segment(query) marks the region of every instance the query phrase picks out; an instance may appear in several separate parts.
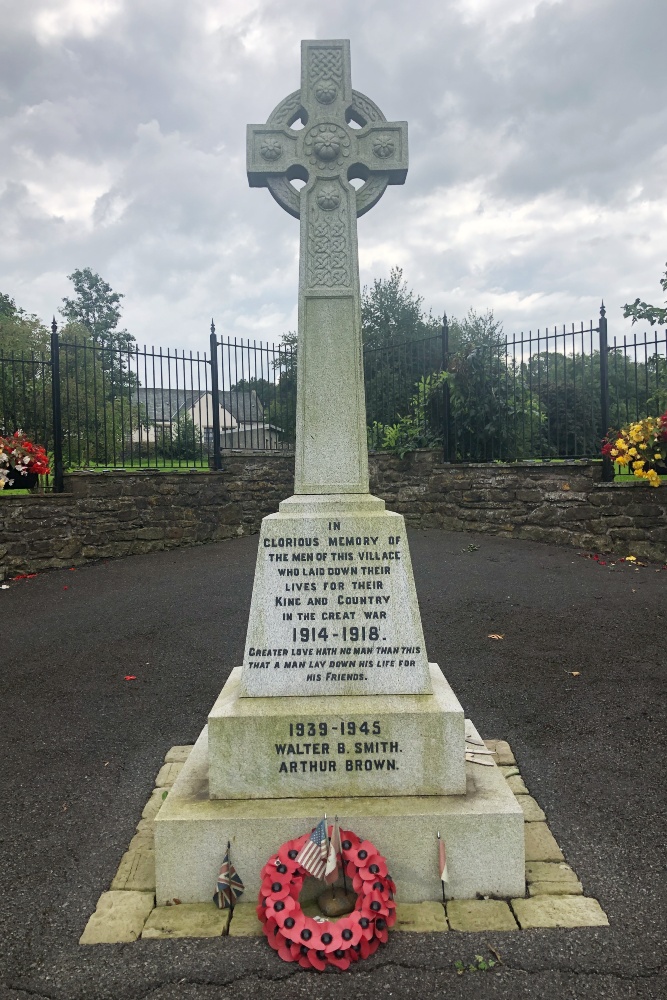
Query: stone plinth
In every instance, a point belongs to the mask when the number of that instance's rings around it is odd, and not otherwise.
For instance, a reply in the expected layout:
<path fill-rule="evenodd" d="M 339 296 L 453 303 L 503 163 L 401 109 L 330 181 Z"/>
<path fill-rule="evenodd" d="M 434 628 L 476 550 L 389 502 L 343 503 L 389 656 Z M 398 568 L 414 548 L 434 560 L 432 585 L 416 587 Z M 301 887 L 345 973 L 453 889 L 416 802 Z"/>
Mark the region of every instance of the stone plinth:
<path fill-rule="evenodd" d="M 208 766 L 208 733 L 206 727 L 158 814 L 155 824 L 157 902 L 159 906 L 176 897 L 184 903 L 206 901 L 211 897 L 228 838 L 234 863 L 245 883 L 247 900 L 258 896 L 261 867 L 283 842 L 313 828 L 325 812 L 331 817 L 338 815 L 342 826 L 373 842 L 387 859 L 401 902 L 416 902 L 441 899 L 436 833 L 439 829 L 446 842 L 450 880 L 446 893 L 452 898 L 474 898 L 478 895 L 517 896 L 524 894 L 524 821 L 522 812 L 498 768 L 466 764 L 467 786 L 466 795 L 309 798 L 214 800 L 209 797 Z M 321 883 L 314 883 L 316 892 L 321 890 Z"/>
<path fill-rule="evenodd" d="M 261 529 L 242 673 L 242 695 L 250 697 L 397 694 L 427 694 L 431 692 L 429 671 L 403 516 L 384 510 L 384 502 L 367 494 L 326 496 L 295 496 L 280 504 L 279 513 L 264 518 Z"/>
<path fill-rule="evenodd" d="M 466 786 L 464 752 L 464 712 L 436 664 L 429 665 L 433 694 L 425 695 L 328 696 L 273 698 L 240 698 L 241 668 L 233 670 L 210 714 L 208 731 L 210 796 L 217 799 L 250 799 L 347 796 L 384 796 L 464 794 Z"/>

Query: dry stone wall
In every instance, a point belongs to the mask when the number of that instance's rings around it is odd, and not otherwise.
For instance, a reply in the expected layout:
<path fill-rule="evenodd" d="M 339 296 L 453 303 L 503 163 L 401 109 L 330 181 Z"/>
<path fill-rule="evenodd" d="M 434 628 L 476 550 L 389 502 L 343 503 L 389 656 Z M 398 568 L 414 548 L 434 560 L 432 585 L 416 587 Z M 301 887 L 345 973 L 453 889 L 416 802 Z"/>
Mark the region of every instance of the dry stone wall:
<path fill-rule="evenodd" d="M 83 564 L 91 560 L 124 556 L 184 545 L 200 544 L 258 532 L 263 516 L 276 510 L 280 501 L 292 494 L 294 467 L 291 456 L 269 453 L 225 456 L 223 472 L 163 473 L 158 471 L 75 473 L 66 476 L 66 493 L 59 495 L 5 496 L 0 497 L 0 577 Z M 415 527 L 484 532 L 626 555 L 631 554 L 662 562 L 667 561 L 667 488 L 600 483 L 600 464 L 586 463 L 495 465 L 442 465 L 439 452 L 419 451 L 400 459 L 388 454 L 370 456 L 371 490 Z"/>

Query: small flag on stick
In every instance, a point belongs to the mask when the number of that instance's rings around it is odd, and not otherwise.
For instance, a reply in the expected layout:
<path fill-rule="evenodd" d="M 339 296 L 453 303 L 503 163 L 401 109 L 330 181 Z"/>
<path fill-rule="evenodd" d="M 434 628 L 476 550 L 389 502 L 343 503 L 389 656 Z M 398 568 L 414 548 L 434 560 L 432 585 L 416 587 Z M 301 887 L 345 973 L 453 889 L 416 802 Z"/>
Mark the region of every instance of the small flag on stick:
<path fill-rule="evenodd" d="M 445 884 L 449 882 L 447 867 L 446 852 L 444 840 L 442 839 L 439 830 L 437 834 L 439 854 L 439 866 L 440 876 L 442 884 L 443 902 L 445 901 Z"/>
<path fill-rule="evenodd" d="M 319 879 L 324 879 L 329 853 L 329 845 L 326 826 L 326 816 L 315 828 L 295 859 L 308 873 Z"/>
<path fill-rule="evenodd" d="M 230 842 L 228 841 L 227 848 L 217 880 L 216 889 L 213 899 L 219 909 L 229 908 L 233 909 L 235 901 L 241 896 L 245 888 L 241 879 L 230 861 Z"/>
<path fill-rule="evenodd" d="M 324 877 L 325 882 L 330 885 L 336 882 L 338 875 L 338 856 L 342 851 L 339 826 L 337 817 L 336 815 L 332 829 L 332 833 L 329 844 L 329 848 Z"/>

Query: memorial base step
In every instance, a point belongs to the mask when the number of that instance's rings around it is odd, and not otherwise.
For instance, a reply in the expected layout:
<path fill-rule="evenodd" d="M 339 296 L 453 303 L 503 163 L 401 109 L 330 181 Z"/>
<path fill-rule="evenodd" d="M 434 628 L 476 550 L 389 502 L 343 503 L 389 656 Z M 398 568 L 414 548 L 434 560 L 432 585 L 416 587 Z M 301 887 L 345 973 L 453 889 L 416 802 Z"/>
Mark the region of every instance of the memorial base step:
<path fill-rule="evenodd" d="M 256 898 L 261 884 L 260 871 L 265 862 L 284 842 L 313 828 L 325 812 L 330 819 L 337 815 L 342 826 L 371 841 L 386 858 L 401 902 L 417 902 L 442 899 L 438 866 L 437 831 L 445 839 L 450 880 L 446 888 L 448 898 L 474 898 L 478 896 L 514 897 L 524 895 L 524 815 L 498 767 L 466 764 L 467 791 L 465 795 L 256 799 L 209 799 L 208 727 L 204 728 L 180 775 L 160 808 L 155 824 L 156 893 L 158 906 L 177 899 L 186 904 L 210 900 L 228 840 L 233 862 L 246 885 L 245 899 Z M 318 887 L 314 882 L 310 894 L 315 895 Z"/>
<path fill-rule="evenodd" d="M 432 694 L 422 695 L 392 695 L 241 698 L 241 667 L 233 670 L 211 712 L 208 722 L 210 796 L 217 799 L 273 798 L 350 796 L 442 795 L 466 792 L 464 711 L 436 663 L 429 665 Z"/>

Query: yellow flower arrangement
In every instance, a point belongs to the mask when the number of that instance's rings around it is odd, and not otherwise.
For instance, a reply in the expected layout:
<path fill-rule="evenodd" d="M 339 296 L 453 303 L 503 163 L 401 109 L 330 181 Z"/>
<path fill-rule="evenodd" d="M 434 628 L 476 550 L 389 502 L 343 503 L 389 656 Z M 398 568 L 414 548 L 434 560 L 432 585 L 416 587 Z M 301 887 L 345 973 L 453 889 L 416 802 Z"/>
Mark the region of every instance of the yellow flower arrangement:
<path fill-rule="evenodd" d="M 654 465 L 667 465 L 667 411 L 660 417 L 649 417 L 632 423 L 623 428 L 617 433 L 610 433 L 603 443 L 602 454 L 608 456 L 621 468 L 631 466 L 634 476 L 647 481 L 649 485 L 657 487 L 661 484 L 659 474 Z"/>

